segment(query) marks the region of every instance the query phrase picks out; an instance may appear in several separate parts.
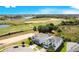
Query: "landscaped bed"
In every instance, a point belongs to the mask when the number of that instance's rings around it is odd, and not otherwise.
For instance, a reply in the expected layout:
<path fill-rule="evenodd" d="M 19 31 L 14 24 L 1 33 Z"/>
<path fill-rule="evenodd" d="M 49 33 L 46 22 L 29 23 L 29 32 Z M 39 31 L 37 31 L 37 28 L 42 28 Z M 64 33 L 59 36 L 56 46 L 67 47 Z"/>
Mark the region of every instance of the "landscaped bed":
<path fill-rule="evenodd" d="M 59 51 L 61 52 L 66 52 L 67 50 L 67 42 L 64 42 L 63 48 Z"/>

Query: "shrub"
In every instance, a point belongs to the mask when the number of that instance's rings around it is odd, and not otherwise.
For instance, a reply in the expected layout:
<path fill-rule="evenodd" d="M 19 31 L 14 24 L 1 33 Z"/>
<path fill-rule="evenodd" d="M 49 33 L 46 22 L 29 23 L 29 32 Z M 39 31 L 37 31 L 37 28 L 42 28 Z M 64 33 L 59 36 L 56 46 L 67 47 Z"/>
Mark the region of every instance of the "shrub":
<path fill-rule="evenodd" d="M 35 44 L 34 43 L 31 39 L 30 44 L 31 45 Z"/>
<path fill-rule="evenodd" d="M 35 32 L 37 30 L 36 26 L 34 26 L 33 29 Z"/>
<path fill-rule="evenodd" d="M 25 47 L 24 43 L 22 46 L 23 47 Z"/>
<path fill-rule="evenodd" d="M 57 32 L 61 32 L 63 31 L 59 28 L 58 27 Z"/>
<path fill-rule="evenodd" d="M 25 42 L 22 42 L 22 44 L 25 44 Z"/>
<path fill-rule="evenodd" d="M 13 48 L 18 48 L 18 46 L 14 46 Z"/>
<path fill-rule="evenodd" d="M 31 38 L 31 37 L 28 38 L 29 42 L 29 45 L 33 45 L 34 43 Z"/>

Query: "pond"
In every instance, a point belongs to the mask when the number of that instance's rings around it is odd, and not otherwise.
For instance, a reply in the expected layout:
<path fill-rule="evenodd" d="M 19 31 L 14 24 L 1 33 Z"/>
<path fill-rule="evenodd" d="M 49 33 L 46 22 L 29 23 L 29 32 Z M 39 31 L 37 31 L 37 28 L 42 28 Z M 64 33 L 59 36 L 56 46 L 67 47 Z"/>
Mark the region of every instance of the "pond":
<path fill-rule="evenodd" d="M 5 28 L 11 26 L 9 25 L 0 25 L 0 28 Z"/>
<path fill-rule="evenodd" d="M 26 20 L 28 20 L 34 17 L 25 17 Z"/>

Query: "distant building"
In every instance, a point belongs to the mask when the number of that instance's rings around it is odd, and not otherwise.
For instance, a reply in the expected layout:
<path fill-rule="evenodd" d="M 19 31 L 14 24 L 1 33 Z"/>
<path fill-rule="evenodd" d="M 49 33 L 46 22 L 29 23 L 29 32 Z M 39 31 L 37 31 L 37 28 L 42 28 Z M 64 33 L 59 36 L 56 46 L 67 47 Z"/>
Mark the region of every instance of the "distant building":
<path fill-rule="evenodd" d="M 38 33 L 40 34 L 36 34 L 36 35 L 32 37 L 33 42 L 35 42 L 37 44 L 43 44 L 44 49 L 45 48 L 49 48 L 51 42 L 52 45 L 54 45 L 54 50 L 56 50 L 60 47 L 63 42 L 63 39 L 59 37 L 53 36 L 50 35 L 50 34 Z"/>
<path fill-rule="evenodd" d="M 67 52 L 79 52 L 79 43 L 73 42 L 67 42 Z"/>

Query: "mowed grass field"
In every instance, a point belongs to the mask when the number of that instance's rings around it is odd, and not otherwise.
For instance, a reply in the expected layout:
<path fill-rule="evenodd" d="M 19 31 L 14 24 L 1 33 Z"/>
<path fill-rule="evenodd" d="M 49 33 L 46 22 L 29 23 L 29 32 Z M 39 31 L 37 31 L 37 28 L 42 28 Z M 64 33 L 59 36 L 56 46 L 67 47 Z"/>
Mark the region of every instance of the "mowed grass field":
<path fill-rule="evenodd" d="M 6 28 L 0 28 L 0 35 L 4 34 L 9 33 L 20 31 L 30 30 L 28 29 L 32 28 L 28 25 L 19 25 L 15 26 L 11 26 Z"/>

